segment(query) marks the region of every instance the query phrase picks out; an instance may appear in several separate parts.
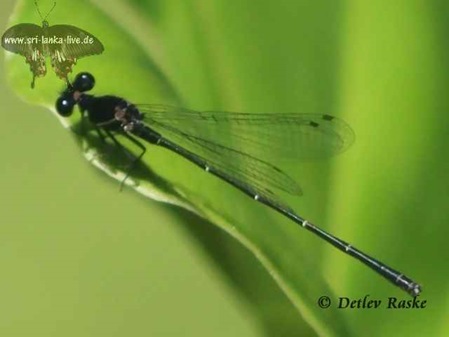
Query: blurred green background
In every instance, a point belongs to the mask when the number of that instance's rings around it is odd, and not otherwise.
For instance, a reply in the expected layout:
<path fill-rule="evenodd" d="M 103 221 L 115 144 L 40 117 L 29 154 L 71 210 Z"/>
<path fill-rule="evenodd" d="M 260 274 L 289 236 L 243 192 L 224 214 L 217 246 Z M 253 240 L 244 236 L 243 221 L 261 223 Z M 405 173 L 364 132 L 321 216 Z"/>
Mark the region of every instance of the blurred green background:
<path fill-rule="evenodd" d="M 63 84 L 49 68 L 47 77 L 37 79 L 35 91 L 29 88 L 31 75 L 22 57 L 15 56 L 0 72 L 0 93 L 3 104 L 0 183 L 2 187 L 0 239 L 0 334 L 6 336 L 317 336 L 403 336 L 447 336 L 449 328 L 445 320 L 449 313 L 448 268 L 448 157 L 449 99 L 447 95 L 449 43 L 447 39 L 449 3 L 442 1 L 277 1 L 233 0 L 199 1 L 59 1 L 47 21 L 75 25 L 93 33 L 105 43 L 105 54 L 80 61 L 73 71 L 90 70 L 97 76 L 96 92 L 122 95 L 137 103 L 179 103 L 193 109 L 259 112 L 310 112 L 334 114 L 347 120 L 358 134 L 355 145 L 347 152 L 329 161 L 287 167 L 287 171 L 301 183 L 305 197 L 287 199 L 300 214 L 421 282 L 428 305 L 423 310 L 356 310 L 320 309 L 314 302 L 322 295 L 358 298 L 368 295 L 386 301 L 388 296 L 408 297 L 358 263 L 228 187 L 175 157 L 155 151 L 147 162 L 219 212 L 256 245 L 254 251 L 265 255 L 289 291 L 288 298 L 253 255 L 219 228 L 186 211 L 146 199 L 128 188 L 118 194 L 118 183 L 87 163 L 69 133 L 50 112 L 37 104 L 52 104 Z M 40 23 L 33 1 L 23 1 L 23 22 Z M 3 1 L 0 26 L 6 28 L 16 1 Z M 39 1 L 42 13 L 46 13 L 53 1 Z"/>

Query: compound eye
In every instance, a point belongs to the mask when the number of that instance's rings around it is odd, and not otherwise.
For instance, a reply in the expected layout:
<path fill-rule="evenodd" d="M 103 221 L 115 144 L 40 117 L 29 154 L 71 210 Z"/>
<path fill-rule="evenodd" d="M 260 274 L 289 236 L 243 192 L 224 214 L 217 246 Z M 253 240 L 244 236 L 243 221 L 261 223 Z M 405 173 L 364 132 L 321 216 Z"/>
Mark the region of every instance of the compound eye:
<path fill-rule="evenodd" d="M 78 91 L 83 92 L 91 90 L 94 86 L 95 84 L 95 80 L 92 74 L 85 72 L 83 72 L 78 74 L 72 84 L 74 90 Z"/>
<path fill-rule="evenodd" d="M 57 99 L 56 104 L 56 109 L 59 114 L 60 115 L 64 117 L 68 117 L 72 114 L 74 105 L 76 104 L 75 100 L 73 99 L 72 95 L 62 95 Z"/>

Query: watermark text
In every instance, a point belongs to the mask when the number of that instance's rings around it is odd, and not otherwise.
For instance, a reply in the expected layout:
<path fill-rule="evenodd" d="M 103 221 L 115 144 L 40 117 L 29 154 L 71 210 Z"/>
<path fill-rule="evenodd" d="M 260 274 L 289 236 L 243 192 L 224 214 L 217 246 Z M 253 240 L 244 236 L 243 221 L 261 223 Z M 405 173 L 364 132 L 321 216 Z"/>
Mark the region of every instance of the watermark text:
<path fill-rule="evenodd" d="M 378 308 L 387 309 L 416 309 L 425 309 L 427 306 L 427 300 L 416 297 L 409 299 L 404 299 L 395 297 L 377 298 L 372 298 L 369 294 L 359 298 L 339 297 L 333 300 L 328 296 L 322 296 L 318 299 L 317 303 L 320 308 L 326 309 L 332 306 L 338 309 L 350 310 L 355 309 L 380 309 Z"/>

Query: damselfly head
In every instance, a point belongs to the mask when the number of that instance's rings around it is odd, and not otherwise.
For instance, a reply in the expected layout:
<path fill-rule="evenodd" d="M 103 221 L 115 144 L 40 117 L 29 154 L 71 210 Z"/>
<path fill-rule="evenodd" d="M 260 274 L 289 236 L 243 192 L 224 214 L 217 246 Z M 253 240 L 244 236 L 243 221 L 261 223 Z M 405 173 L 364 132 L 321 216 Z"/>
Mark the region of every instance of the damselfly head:
<path fill-rule="evenodd" d="M 66 91 L 57 99 L 56 104 L 56 109 L 59 115 L 63 116 L 64 117 L 68 117 L 72 114 L 74 106 L 77 104 L 76 100 L 74 99 L 73 92 L 67 91 Z"/>
<path fill-rule="evenodd" d="M 72 90 L 81 92 L 85 92 L 91 90 L 94 86 L 95 84 L 95 80 L 92 74 L 85 72 L 83 72 L 76 75 L 75 79 L 72 84 Z"/>
<path fill-rule="evenodd" d="M 56 102 L 56 109 L 59 115 L 64 117 L 68 117 L 72 114 L 74 106 L 79 103 L 80 99 L 84 96 L 82 93 L 90 90 L 94 87 L 95 80 L 92 74 L 84 72 L 77 74 L 77 75 L 72 83 L 67 82 L 67 88 L 59 97 Z"/>

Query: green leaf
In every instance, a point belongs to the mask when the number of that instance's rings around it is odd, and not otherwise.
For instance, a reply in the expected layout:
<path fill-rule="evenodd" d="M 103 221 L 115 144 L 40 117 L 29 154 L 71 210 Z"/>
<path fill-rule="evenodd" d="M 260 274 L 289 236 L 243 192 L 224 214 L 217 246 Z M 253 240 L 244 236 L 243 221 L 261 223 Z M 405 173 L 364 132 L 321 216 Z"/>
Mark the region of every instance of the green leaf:
<path fill-rule="evenodd" d="M 306 321 L 321 335 L 346 334 L 344 324 L 336 311 L 322 311 L 316 304 L 317 294 L 332 294 L 313 259 L 307 259 L 307 252 L 302 246 L 298 227 L 271 214 L 259 205 L 251 205 L 251 201 L 225 185 L 200 172 L 190 164 L 158 149 L 151 149 L 145 159 L 145 164 L 136 169 L 127 183 L 140 193 L 150 198 L 169 203 L 188 209 L 218 226 L 251 251 L 269 273 Z M 194 8 L 187 4 L 174 7 L 167 4 L 166 12 L 173 10 L 182 22 L 176 35 L 163 38 L 164 30 L 162 22 L 157 23 L 153 13 L 142 2 L 136 6 L 119 1 L 88 3 L 80 0 L 76 4 L 76 8 L 90 8 L 76 17 L 70 9 L 74 2 L 59 1 L 55 10 L 48 19 L 50 25 L 57 22 L 75 25 L 95 35 L 105 46 L 104 54 L 80 59 L 74 69 L 75 73 L 82 70 L 94 73 L 96 80 L 95 92 L 120 95 L 133 102 L 182 103 L 180 99 L 168 78 L 175 77 L 175 73 L 189 70 L 177 68 L 172 57 L 175 51 L 169 51 L 164 47 L 179 43 L 178 55 L 184 54 L 200 74 L 195 80 L 191 91 L 179 90 L 186 97 L 198 90 L 205 99 L 201 105 L 216 104 L 206 97 L 221 97 L 215 78 L 208 78 L 209 69 L 201 65 L 203 61 L 210 65 L 220 60 L 220 55 L 211 55 L 203 41 L 210 36 L 200 33 Z M 8 58 L 7 66 L 9 81 L 19 95 L 28 102 L 45 105 L 55 112 L 53 105 L 57 97 L 57 91 L 65 85 L 49 70 L 45 78 L 37 78 L 35 90 L 29 88 L 30 74 L 22 57 L 14 56 Z M 119 154 L 112 145 L 105 145 L 93 134 L 82 136 L 77 132 L 79 116 L 68 119 L 58 117 L 63 125 L 71 129 L 76 140 L 91 163 L 119 181 L 123 179 L 129 157 Z M 278 324 L 275 317 L 280 315 L 286 317 L 291 310 L 281 294 L 273 295 L 271 301 L 262 300 L 266 308 L 260 311 L 261 317 L 271 324 Z M 36 9 L 31 3 L 19 5 L 12 24 L 23 22 L 36 22 Z M 239 270 L 251 270 L 245 258 L 240 262 L 223 268 L 231 275 Z M 239 287 L 247 292 L 258 284 L 262 287 L 265 281 L 261 279 Z M 224 249 L 208 246 L 211 254 L 217 256 Z M 238 217 L 232 210 L 237 199 L 242 206 L 238 211 Z M 297 320 L 287 325 L 296 331 Z M 265 294 L 257 293 L 257 299 L 268 295 L 265 288 Z M 269 309 L 274 300 L 275 311 Z M 227 261 L 217 261 L 225 266 Z"/>
<path fill-rule="evenodd" d="M 235 1 L 97 1 L 60 1 L 48 20 L 50 24 L 60 23 L 71 24 L 91 32 L 105 44 L 104 54 L 80 59 L 73 72 L 90 71 L 96 76 L 95 94 L 116 94 L 136 103 L 176 104 L 199 110 L 221 110 L 259 112 L 322 112 L 343 115 L 357 131 L 358 141 L 352 150 L 328 162 L 308 163 L 284 168 L 304 187 L 304 198 L 288 200 L 294 209 L 315 223 L 342 237 L 362 249 L 423 281 L 436 303 L 442 305 L 446 273 L 437 276 L 435 270 L 447 270 L 447 255 L 432 247 L 444 247 L 447 230 L 433 224 L 446 223 L 444 195 L 448 179 L 446 162 L 438 158 L 447 153 L 446 117 L 439 103 L 449 78 L 438 58 L 449 50 L 440 26 L 431 24 L 443 20 L 416 2 L 392 5 L 385 1 L 374 4 L 349 3 L 345 8 L 341 2 Z M 185 208 L 220 228 L 240 244 L 195 226 L 200 219 L 180 211 L 174 211 L 225 272 L 230 283 L 255 306 L 267 334 L 293 336 L 300 329 L 323 336 L 349 336 L 350 329 L 360 336 L 368 325 L 375 335 L 391 335 L 398 330 L 397 321 L 387 309 L 372 314 L 319 309 L 317 299 L 324 294 L 336 301 L 338 296 L 362 297 L 368 294 L 386 301 L 386 297 L 404 295 L 382 279 L 286 220 L 178 157 L 161 149 L 149 147 L 145 161 L 126 183 L 145 196 Z M 31 75 L 22 57 L 8 55 L 7 72 L 11 86 L 26 101 L 51 108 L 64 84 L 49 70 L 46 77 L 37 79 L 34 91 L 29 86 Z M 118 181 L 122 181 L 128 158 L 92 135 L 82 138 L 72 133 L 88 159 Z M 40 22 L 32 2 L 21 2 L 11 23 Z M 272 287 L 240 245 L 257 258 L 291 303 Z M 419 330 L 419 318 L 400 326 L 403 335 Z M 69 120 L 59 119 L 75 132 L 79 121 L 77 116 Z M 423 248 L 435 267 L 426 267 L 420 252 Z M 439 39 L 428 39 L 439 26 Z M 298 315 L 315 331 L 308 331 Z M 423 218 L 432 227 L 422 228 Z M 423 190 L 431 194 L 422 200 Z M 426 42 L 424 47 L 412 38 Z M 384 322 L 380 326 L 373 317 Z"/>

